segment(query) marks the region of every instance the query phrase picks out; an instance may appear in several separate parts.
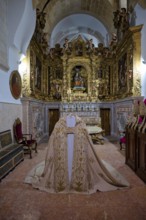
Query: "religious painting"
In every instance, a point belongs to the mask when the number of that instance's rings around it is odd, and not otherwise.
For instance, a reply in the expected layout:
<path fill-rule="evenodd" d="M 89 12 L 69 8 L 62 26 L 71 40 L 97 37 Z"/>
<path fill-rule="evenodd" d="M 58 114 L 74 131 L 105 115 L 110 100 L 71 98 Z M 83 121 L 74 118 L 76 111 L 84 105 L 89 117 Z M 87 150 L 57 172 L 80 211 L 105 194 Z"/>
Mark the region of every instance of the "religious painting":
<path fill-rule="evenodd" d="M 41 77 L 42 67 L 41 62 L 38 57 L 36 57 L 36 61 L 35 76 L 35 88 L 39 90 L 41 90 Z"/>
<path fill-rule="evenodd" d="M 127 86 L 127 79 L 126 75 L 127 69 L 127 53 L 126 53 L 119 59 L 118 66 L 119 80 L 119 89 L 126 88 Z"/>
<path fill-rule="evenodd" d="M 9 82 L 10 88 L 11 93 L 14 98 L 17 99 L 20 97 L 22 88 L 22 84 L 21 77 L 18 71 L 16 70 L 11 73 Z"/>
<path fill-rule="evenodd" d="M 58 79 L 62 79 L 63 77 L 63 69 L 62 65 L 59 65 L 55 70 L 55 78 Z"/>

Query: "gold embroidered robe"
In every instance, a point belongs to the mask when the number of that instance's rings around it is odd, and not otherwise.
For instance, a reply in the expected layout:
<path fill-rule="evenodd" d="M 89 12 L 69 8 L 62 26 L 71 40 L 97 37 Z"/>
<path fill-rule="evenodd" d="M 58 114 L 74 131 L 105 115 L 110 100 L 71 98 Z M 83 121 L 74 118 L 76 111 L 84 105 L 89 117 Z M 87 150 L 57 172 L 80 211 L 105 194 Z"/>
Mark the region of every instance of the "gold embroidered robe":
<path fill-rule="evenodd" d="M 48 145 L 45 162 L 45 166 L 41 164 L 42 168 L 44 166 L 42 174 L 37 174 L 37 169 L 39 169 L 39 164 L 33 171 L 33 175 L 31 172 L 31 184 L 35 187 L 49 192 L 56 193 L 69 193 L 83 193 L 88 194 L 96 192 L 97 190 L 104 191 L 115 190 L 129 185 L 127 181 L 114 169 L 108 164 L 100 159 L 94 150 L 93 145 L 91 138 L 88 133 L 86 126 L 80 118 L 76 116 L 76 122 L 75 127 L 67 127 L 65 118 L 62 118 L 57 122 L 49 140 Z M 69 182 L 68 169 L 68 154 L 67 135 L 69 134 L 74 134 L 74 143 L 73 154 L 72 171 L 71 179 Z"/>

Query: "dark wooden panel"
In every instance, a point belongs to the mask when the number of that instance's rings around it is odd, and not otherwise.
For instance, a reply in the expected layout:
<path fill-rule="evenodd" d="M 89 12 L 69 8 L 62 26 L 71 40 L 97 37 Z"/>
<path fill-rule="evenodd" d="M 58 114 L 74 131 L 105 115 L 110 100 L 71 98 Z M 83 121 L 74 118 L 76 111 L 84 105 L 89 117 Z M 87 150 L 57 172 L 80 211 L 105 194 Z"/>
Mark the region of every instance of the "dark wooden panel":
<path fill-rule="evenodd" d="M 101 124 L 102 129 L 105 131 L 105 135 L 110 135 L 111 132 L 110 127 L 110 109 L 108 108 L 101 108 L 100 110 Z"/>
<path fill-rule="evenodd" d="M 49 136 L 50 136 L 53 130 L 56 123 L 59 119 L 60 115 L 59 113 L 59 109 L 49 109 Z"/>
<path fill-rule="evenodd" d="M 138 146 L 137 153 L 137 168 L 136 172 L 139 177 L 144 181 L 146 182 L 146 134 L 144 133 L 138 133 L 137 138 L 137 148 Z"/>
<path fill-rule="evenodd" d="M 130 166 L 135 172 L 136 170 L 136 131 L 132 129 L 127 129 L 126 132 L 126 164 Z"/>

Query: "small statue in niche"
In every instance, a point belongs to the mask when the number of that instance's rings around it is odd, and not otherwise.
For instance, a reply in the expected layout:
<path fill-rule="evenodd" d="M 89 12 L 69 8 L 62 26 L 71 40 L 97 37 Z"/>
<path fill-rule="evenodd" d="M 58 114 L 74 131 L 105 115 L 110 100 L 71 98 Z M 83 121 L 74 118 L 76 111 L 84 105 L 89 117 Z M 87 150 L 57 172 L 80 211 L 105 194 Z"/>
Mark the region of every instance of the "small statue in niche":
<path fill-rule="evenodd" d="M 84 80 L 84 79 L 81 74 L 81 69 L 77 67 L 75 69 L 75 73 L 73 79 L 73 88 L 76 89 L 85 89 Z"/>
<path fill-rule="evenodd" d="M 104 92 L 104 88 L 103 83 L 99 83 L 98 92 L 100 98 L 103 96 Z"/>
<path fill-rule="evenodd" d="M 61 98 L 61 90 L 60 86 L 57 82 L 55 83 L 54 84 L 54 96 L 53 94 L 54 99 L 60 100 Z"/>
<path fill-rule="evenodd" d="M 83 79 L 81 75 L 80 76 L 79 71 L 78 68 L 74 78 L 74 86 L 77 87 L 83 87 Z"/>

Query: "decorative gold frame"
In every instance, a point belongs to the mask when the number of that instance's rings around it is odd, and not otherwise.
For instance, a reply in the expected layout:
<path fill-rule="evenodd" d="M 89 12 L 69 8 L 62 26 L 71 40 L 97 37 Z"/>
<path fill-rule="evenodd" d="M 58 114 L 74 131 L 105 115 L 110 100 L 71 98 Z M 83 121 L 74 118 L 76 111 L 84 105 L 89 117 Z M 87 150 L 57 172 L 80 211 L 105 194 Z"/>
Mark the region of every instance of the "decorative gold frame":
<path fill-rule="evenodd" d="M 16 70 L 15 70 L 11 73 L 9 82 L 10 88 L 11 93 L 14 98 L 17 99 L 20 97 L 22 89 L 22 84 L 21 77 L 18 71 Z"/>

